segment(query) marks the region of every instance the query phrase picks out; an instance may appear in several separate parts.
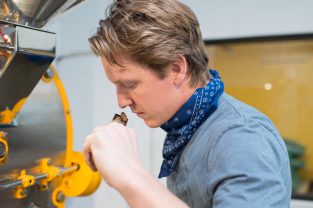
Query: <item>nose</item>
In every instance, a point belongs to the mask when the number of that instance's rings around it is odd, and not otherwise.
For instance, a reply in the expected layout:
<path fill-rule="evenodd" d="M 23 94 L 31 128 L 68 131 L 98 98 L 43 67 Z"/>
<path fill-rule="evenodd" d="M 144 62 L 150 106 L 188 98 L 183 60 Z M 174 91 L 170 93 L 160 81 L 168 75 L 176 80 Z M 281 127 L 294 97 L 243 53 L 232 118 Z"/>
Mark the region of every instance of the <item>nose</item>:
<path fill-rule="evenodd" d="M 117 89 L 117 94 L 118 104 L 120 108 L 124 108 L 131 105 L 133 102 L 130 96 L 126 93 L 121 91 L 122 90 Z"/>

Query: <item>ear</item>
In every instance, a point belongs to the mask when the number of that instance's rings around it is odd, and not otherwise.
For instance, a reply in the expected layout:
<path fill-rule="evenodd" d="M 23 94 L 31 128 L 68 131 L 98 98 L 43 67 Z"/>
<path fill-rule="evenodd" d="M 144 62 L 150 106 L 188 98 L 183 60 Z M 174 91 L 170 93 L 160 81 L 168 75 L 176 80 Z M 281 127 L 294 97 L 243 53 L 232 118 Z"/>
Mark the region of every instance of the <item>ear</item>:
<path fill-rule="evenodd" d="M 186 81 L 188 77 L 187 73 L 188 69 L 188 67 L 186 59 L 183 55 L 179 55 L 177 59 L 173 62 L 172 61 L 171 70 L 171 74 L 173 81 L 173 82 L 176 86 L 180 86 L 182 84 Z"/>

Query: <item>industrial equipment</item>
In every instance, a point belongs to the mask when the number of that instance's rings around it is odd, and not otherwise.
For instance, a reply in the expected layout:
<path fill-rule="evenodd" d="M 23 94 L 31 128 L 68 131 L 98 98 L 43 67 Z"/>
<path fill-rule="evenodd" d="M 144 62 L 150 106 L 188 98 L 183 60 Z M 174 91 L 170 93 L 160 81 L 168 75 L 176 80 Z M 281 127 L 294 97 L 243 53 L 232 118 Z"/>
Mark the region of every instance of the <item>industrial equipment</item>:
<path fill-rule="evenodd" d="M 99 174 L 91 171 L 84 160 L 82 154 L 72 150 L 72 144 L 73 136 L 70 110 L 62 83 L 58 76 L 57 71 L 51 64 L 55 57 L 56 39 L 55 34 L 41 29 L 46 24 L 66 11 L 81 2 L 83 0 L 0 0 L 0 207 L 9 208 L 56 208 L 64 207 L 65 197 L 80 196 L 90 194 L 96 190 L 100 182 Z"/>

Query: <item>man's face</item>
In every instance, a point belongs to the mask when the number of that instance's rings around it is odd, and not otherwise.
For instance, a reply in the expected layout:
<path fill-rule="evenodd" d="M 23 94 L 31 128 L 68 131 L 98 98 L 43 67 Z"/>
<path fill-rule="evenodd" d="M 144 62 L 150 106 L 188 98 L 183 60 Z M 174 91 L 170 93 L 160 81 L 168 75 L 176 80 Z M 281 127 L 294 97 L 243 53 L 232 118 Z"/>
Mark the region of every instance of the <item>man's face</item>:
<path fill-rule="evenodd" d="M 171 65 L 168 66 L 169 75 L 163 79 L 161 79 L 146 66 L 133 61 L 131 59 L 119 56 L 118 63 L 124 67 L 110 64 L 105 58 L 102 58 L 102 62 L 108 79 L 115 85 L 119 107 L 124 108 L 128 106 L 131 108 L 132 112 L 137 114 L 137 116 L 143 119 L 147 126 L 154 128 L 155 127 L 159 127 L 173 116 L 183 104 L 190 95 L 185 95 L 182 87 L 177 85 L 175 82 L 175 76 L 171 71 Z"/>

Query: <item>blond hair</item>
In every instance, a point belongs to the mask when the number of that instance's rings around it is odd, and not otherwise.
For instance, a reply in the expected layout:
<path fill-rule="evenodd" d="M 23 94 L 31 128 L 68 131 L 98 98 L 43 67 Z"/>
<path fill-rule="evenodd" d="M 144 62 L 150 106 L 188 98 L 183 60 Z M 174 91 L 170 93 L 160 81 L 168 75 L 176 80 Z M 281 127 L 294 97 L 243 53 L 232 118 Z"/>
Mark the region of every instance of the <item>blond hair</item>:
<path fill-rule="evenodd" d="M 181 54 L 185 57 L 188 65 L 188 74 L 191 78 L 191 86 L 195 86 L 199 84 L 203 84 L 207 81 L 208 73 L 207 69 L 208 65 L 208 58 L 202 37 L 198 21 L 195 15 L 188 6 L 176 0 L 115 0 L 108 8 L 106 14 L 106 18 L 100 21 L 97 31 L 89 40 L 92 49 L 96 55 L 103 56 L 109 63 L 120 65 L 115 58 L 119 55 L 125 55 L 137 62 L 146 65 L 162 79 L 166 76 L 165 67 L 169 64 L 177 59 Z"/>

